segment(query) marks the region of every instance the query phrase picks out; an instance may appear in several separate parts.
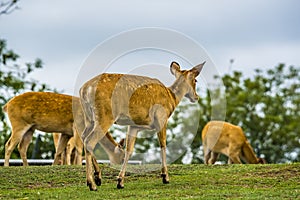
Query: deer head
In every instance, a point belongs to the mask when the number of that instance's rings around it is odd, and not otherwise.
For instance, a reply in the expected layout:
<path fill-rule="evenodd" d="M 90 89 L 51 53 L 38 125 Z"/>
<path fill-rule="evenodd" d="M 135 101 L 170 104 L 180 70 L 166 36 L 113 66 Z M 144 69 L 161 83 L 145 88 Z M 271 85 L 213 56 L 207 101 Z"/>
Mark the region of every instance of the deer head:
<path fill-rule="evenodd" d="M 173 75 L 175 76 L 178 81 L 177 85 L 185 84 L 184 85 L 185 90 L 181 90 L 186 92 L 184 93 L 186 94 L 182 94 L 186 97 L 192 102 L 194 102 L 198 101 L 198 97 L 199 98 L 196 92 L 196 82 L 197 82 L 196 78 L 200 73 L 205 63 L 205 62 L 196 66 L 189 70 L 180 70 L 180 66 L 178 63 L 174 62 L 172 62 L 170 66 L 170 70 Z"/>
<path fill-rule="evenodd" d="M 111 162 L 111 164 L 122 164 L 124 160 L 125 155 L 124 148 L 125 139 L 121 139 L 121 140 L 115 148 L 114 150 L 115 156 L 111 156 L 110 158 Z"/>

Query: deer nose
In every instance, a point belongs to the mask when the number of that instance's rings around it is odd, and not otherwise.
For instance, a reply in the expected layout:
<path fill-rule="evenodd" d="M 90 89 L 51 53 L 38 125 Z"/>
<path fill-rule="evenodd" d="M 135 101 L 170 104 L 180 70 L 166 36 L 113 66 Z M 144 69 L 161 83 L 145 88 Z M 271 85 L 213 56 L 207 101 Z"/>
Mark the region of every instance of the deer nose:
<path fill-rule="evenodd" d="M 193 103 L 198 101 L 199 97 L 200 96 L 195 96 L 192 100 L 191 98 L 191 102 L 193 102 Z"/>
<path fill-rule="evenodd" d="M 197 94 L 192 95 L 192 96 L 188 94 L 184 95 L 193 103 L 198 101 L 199 97 Z"/>

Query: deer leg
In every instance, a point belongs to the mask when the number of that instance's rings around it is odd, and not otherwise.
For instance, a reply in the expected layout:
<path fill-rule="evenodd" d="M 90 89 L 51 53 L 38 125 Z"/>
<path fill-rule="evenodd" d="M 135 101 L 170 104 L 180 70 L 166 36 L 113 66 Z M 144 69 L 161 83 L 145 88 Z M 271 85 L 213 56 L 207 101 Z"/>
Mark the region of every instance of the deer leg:
<path fill-rule="evenodd" d="M 211 156 L 211 150 L 209 150 L 204 148 L 204 162 L 205 164 L 209 164 L 209 160 Z"/>
<path fill-rule="evenodd" d="M 214 164 L 218 158 L 219 157 L 219 153 L 213 152 L 213 151 L 209 154 L 211 154 L 211 156 L 208 162 L 210 163 L 208 164 Z"/>
<path fill-rule="evenodd" d="M 94 180 L 97 186 L 100 186 L 101 184 L 101 178 L 102 180 L 101 174 L 101 170 L 95 157 L 93 155 L 92 160 L 92 161 L 94 169 Z"/>
<path fill-rule="evenodd" d="M 59 163 L 62 165 L 67 165 L 67 148 L 66 150 L 67 146 L 62 152 L 60 156 L 57 158 L 61 158 L 60 159 Z"/>
<path fill-rule="evenodd" d="M 54 160 L 53 165 L 57 165 L 60 164 L 60 160 L 62 156 L 62 154 L 66 148 L 68 142 L 70 138 L 70 136 L 66 134 L 64 134 L 62 133 L 60 137 L 57 149 Z"/>
<path fill-rule="evenodd" d="M 241 160 L 240 160 L 239 156 L 233 156 L 229 159 L 231 159 L 231 163 L 236 164 L 242 164 Z"/>
<path fill-rule="evenodd" d="M 75 151 L 76 149 L 75 153 L 75 157 L 74 161 L 75 160 L 74 164 L 77 165 L 82 165 L 82 154 L 83 150 L 83 146 L 82 142 L 79 146 L 79 144 L 75 144 Z"/>
<path fill-rule="evenodd" d="M 131 156 L 133 152 L 134 146 L 135 143 L 138 130 L 139 129 L 129 126 L 128 128 L 128 132 L 126 138 L 126 148 L 124 161 L 120 172 L 118 178 L 117 188 L 120 189 L 124 188 L 124 179 L 126 168 L 128 161 Z"/>
<path fill-rule="evenodd" d="M 226 163 L 230 164 L 233 164 L 233 161 L 229 158 L 228 157 L 228 162 Z"/>
<path fill-rule="evenodd" d="M 23 161 L 23 166 L 28 166 L 27 157 L 27 150 L 30 143 L 31 142 L 34 131 L 33 127 L 32 129 L 31 127 L 23 136 L 20 143 L 19 142 L 18 148 L 20 155 Z"/>
<path fill-rule="evenodd" d="M 87 138 L 90 133 L 91 135 L 91 133 L 94 129 L 94 124 L 95 126 L 94 121 L 90 122 L 86 121 L 87 125 L 86 125 L 84 130 L 81 136 L 82 141 L 83 141 Z"/>
<path fill-rule="evenodd" d="M 101 170 L 95 157 L 92 152 L 91 156 L 92 166 L 92 168 L 89 168 L 89 173 L 92 173 L 93 169 L 94 171 L 94 181 L 97 186 L 100 186 L 101 184 L 101 178 L 102 180 L 101 174 Z M 81 143 L 80 145 L 75 143 L 76 155 L 76 162 L 79 163 L 79 159 L 81 161 L 80 164 L 82 164 L 82 152 L 83 144 Z M 96 138 L 89 138 L 87 139 L 92 141 L 90 145 L 89 143 L 90 146 L 92 145 L 93 147 L 89 147 L 89 149 L 94 149 L 96 145 L 96 143 L 93 144 L 92 142 L 94 141 L 98 141 L 98 139 Z M 93 191 L 98 190 L 93 188 L 93 183 L 88 183 L 88 187 L 89 186 L 91 191 Z M 93 134 L 89 135 L 92 136 L 93 136 Z M 75 141 L 75 138 L 74 139 Z"/>
<path fill-rule="evenodd" d="M 161 151 L 162 163 L 162 167 L 161 174 L 162 180 L 164 184 L 168 184 L 169 183 L 169 179 L 167 167 L 166 160 L 166 147 L 161 147 Z"/>
<path fill-rule="evenodd" d="M 72 164 L 77 165 L 82 165 L 82 157 L 83 147 L 83 143 L 78 131 L 75 125 L 73 125 L 73 129 L 74 139 L 73 139 L 74 141 L 73 146 L 74 144 L 75 154 L 74 159 L 72 163 Z"/>
<path fill-rule="evenodd" d="M 97 188 L 95 182 L 93 180 L 92 173 L 93 169 L 92 160 L 92 153 L 88 150 L 85 148 L 85 152 L 86 166 L 86 172 L 87 186 L 89 187 L 90 191 L 97 191 Z"/>
<path fill-rule="evenodd" d="M 101 175 L 100 168 L 93 154 L 93 151 L 98 141 L 104 137 L 106 132 L 103 132 L 104 128 L 104 126 L 96 125 L 93 129 L 93 131 L 89 134 L 87 136 L 84 141 L 85 154 L 86 160 L 86 174 L 87 184 L 89 187 L 91 191 L 96 191 L 97 189 L 96 185 L 101 185 Z M 110 127 L 113 124 L 107 124 L 107 127 Z M 105 129 L 107 132 L 108 128 L 107 128 Z"/>
<path fill-rule="evenodd" d="M 160 130 L 162 131 L 158 132 L 158 136 L 160 144 L 161 150 L 161 155 L 162 161 L 161 159 L 162 165 L 161 174 L 162 180 L 164 184 L 168 184 L 169 183 L 169 179 L 167 167 L 166 156 L 166 125 Z"/>
<path fill-rule="evenodd" d="M 54 132 L 53 135 L 53 140 L 55 148 L 55 151 L 57 151 L 58 144 L 61 133 L 58 133 Z"/>
<path fill-rule="evenodd" d="M 65 150 L 65 159 L 66 165 L 71 165 L 71 157 L 72 151 L 74 147 L 71 143 L 72 142 L 70 141 L 74 139 L 74 135 L 73 138 L 70 139 Z"/>
<path fill-rule="evenodd" d="M 71 158 L 70 156 L 71 164 L 71 165 L 75 165 L 77 161 L 76 162 L 77 156 L 77 152 L 75 148 L 75 146 L 71 152 Z"/>
<path fill-rule="evenodd" d="M 74 134 L 74 141 L 75 155 L 74 164 L 77 165 L 82 165 L 82 156 L 83 148 L 83 144 L 80 137 L 78 132 L 76 128 L 74 126 L 73 130 Z"/>
<path fill-rule="evenodd" d="M 228 156 L 231 161 L 229 162 L 232 162 L 234 164 L 242 164 L 242 163 L 239 157 L 240 153 L 240 149 L 241 149 L 240 147 L 236 147 L 232 148 L 234 147 L 229 147 L 229 152 Z"/>
<path fill-rule="evenodd" d="M 97 191 L 97 188 L 95 182 L 94 183 L 92 172 L 93 174 L 93 167 L 94 169 L 92 158 L 93 160 L 93 155 L 92 155 L 94 148 L 96 145 L 95 141 L 89 139 L 93 139 L 91 138 L 94 134 L 95 127 L 94 126 L 94 121 L 90 122 L 91 120 L 87 117 L 90 115 L 85 115 L 86 119 L 85 120 L 86 125 L 84 130 L 82 134 L 81 135 L 81 140 L 83 141 L 84 145 L 85 154 L 86 166 L 86 178 L 87 186 L 89 187 L 90 191 Z M 83 108 L 87 108 L 85 107 L 83 106 Z"/>
<path fill-rule="evenodd" d="M 27 132 L 31 127 L 31 125 L 26 125 L 24 124 L 16 126 L 17 125 L 12 124 L 12 132 L 11 136 L 7 142 L 6 141 L 5 148 L 5 159 L 4 166 L 9 166 L 9 160 L 12 152 L 16 146 L 21 140 L 23 136 L 23 134 Z M 16 127 L 21 127 L 19 128 L 14 128 Z M 11 121 L 13 121 L 12 119 Z"/>
<path fill-rule="evenodd" d="M 93 154 L 93 151 L 90 150 L 95 148 L 94 147 L 96 146 L 97 142 L 96 143 L 92 141 L 92 142 L 85 141 L 85 146 L 88 146 L 88 148 L 85 148 L 86 167 L 86 172 L 87 186 L 89 187 L 90 191 L 97 191 L 97 189 L 96 185 L 101 185 L 101 173 L 100 168 Z M 93 144 L 93 148 L 92 146 Z"/>
<path fill-rule="evenodd" d="M 82 133 L 81 132 L 81 137 L 82 141 L 86 141 L 85 140 L 88 136 L 90 134 L 95 130 L 95 118 L 94 113 L 88 102 L 81 100 L 81 102 L 82 108 L 85 114 L 84 115 L 85 128 L 84 129 Z M 77 129 L 73 126 L 73 130 L 74 132 L 74 128 Z"/>
<path fill-rule="evenodd" d="M 82 165 L 82 148 L 81 151 L 76 150 L 75 154 L 76 152 L 75 157 L 75 163 L 73 164 L 78 165 Z"/>

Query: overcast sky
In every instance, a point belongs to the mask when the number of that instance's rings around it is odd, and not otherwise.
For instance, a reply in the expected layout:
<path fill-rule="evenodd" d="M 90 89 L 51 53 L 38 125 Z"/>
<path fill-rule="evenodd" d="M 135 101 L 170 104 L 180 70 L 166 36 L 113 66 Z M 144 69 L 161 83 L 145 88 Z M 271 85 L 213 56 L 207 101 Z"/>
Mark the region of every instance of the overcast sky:
<path fill-rule="evenodd" d="M 221 74 L 228 72 L 230 59 L 235 59 L 231 70 L 239 70 L 250 76 L 255 68 L 267 68 L 274 67 L 279 63 L 300 66 L 300 1 L 296 0 L 253 0 L 249 1 L 229 0 L 222 1 L 218 0 L 203 1 L 191 0 L 184 1 L 168 0 L 134 0 L 118 1 L 114 0 L 106 1 L 86 0 L 57 0 L 45 1 L 21 0 L 19 5 L 20 9 L 9 15 L 1 15 L 0 20 L 0 37 L 7 40 L 8 46 L 20 55 L 23 62 L 32 61 L 38 57 L 44 61 L 44 68 L 35 72 L 32 77 L 69 94 L 73 93 L 75 83 L 83 63 L 93 49 L 98 45 L 109 38 L 124 31 L 145 27 L 155 27 L 177 31 L 193 39 L 204 48 Z M 128 56 L 124 65 L 130 65 L 131 61 Z M 164 65 L 170 61 L 166 60 L 159 63 Z"/>

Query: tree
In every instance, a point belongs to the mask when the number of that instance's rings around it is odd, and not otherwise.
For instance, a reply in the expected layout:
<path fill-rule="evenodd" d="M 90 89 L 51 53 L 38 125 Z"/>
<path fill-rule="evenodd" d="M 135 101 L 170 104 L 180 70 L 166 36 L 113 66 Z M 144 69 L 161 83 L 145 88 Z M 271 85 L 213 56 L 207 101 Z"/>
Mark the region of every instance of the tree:
<path fill-rule="evenodd" d="M 20 7 L 17 6 L 17 3 L 21 0 L 8 0 L 6 1 L 1 1 L 0 4 L 0 15 L 7 14 L 9 14 Z"/>

